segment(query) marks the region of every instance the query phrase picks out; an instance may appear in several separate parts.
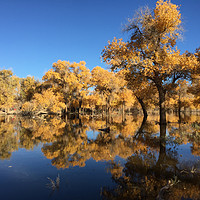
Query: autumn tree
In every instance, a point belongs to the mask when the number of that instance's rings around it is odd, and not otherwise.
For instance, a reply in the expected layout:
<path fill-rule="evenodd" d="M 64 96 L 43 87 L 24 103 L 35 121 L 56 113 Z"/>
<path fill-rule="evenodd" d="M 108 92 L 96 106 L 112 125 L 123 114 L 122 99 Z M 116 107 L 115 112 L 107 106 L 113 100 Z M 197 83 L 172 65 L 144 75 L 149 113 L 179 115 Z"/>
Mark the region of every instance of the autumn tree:
<path fill-rule="evenodd" d="M 15 75 L 14 77 L 13 74 L 11 70 L 5 70 L 5 69 L 0 71 L 0 108 L 6 110 L 8 113 L 12 106 L 13 107 L 16 102 L 15 102 L 17 99 L 18 89 L 17 91 L 19 84 L 19 77 L 18 79 Z"/>
<path fill-rule="evenodd" d="M 82 107 L 81 106 L 83 97 L 88 93 L 88 89 L 90 86 L 90 71 L 85 65 L 87 64 L 83 61 L 82 61 L 78 63 L 75 62 L 71 63 L 67 61 L 63 61 L 59 60 L 59 61 L 53 64 L 53 69 L 50 69 L 43 77 L 45 87 L 50 88 L 51 88 L 54 93 L 58 93 L 64 98 L 64 102 L 66 106 L 66 112 L 72 101 L 72 100 L 76 100 L 78 103 L 78 108 Z"/>
<path fill-rule="evenodd" d="M 83 108 L 87 110 L 87 109 L 91 112 L 92 116 L 93 114 L 94 109 L 96 112 L 100 112 L 98 111 L 103 107 L 101 106 L 106 105 L 106 101 L 104 97 L 103 99 L 103 96 L 97 92 L 95 91 L 92 92 L 83 98 Z"/>
<path fill-rule="evenodd" d="M 23 77 L 20 81 L 21 88 L 20 86 L 21 101 L 29 101 L 33 98 L 34 94 L 38 91 L 36 90 L 40 83 L 39 81 L 35 80 L 35 78 L 33 77 L 27 76 L 29 77 L 24 78 Z"/>
<path fill-rule="evenodd" d="M 41 95 L 40 93 L 33 94 L 35 95 L 33 97 L 34 111 L 42 112 L 46 112 L 49 113 L 49 112 L 53 113 L 57 113 L 61 112 L 61 110 L 65 108 L 64 100 L 62 96 L 60 96 L 60 94 L 55 95 L 51 89 L 47 89 L 47 90 L 42 91 Z"/>
<path fill-rule="evenodd" d="M 193 104 L 194 96 L 188 91 L 190 87 L 190 85 L 188 81 L 184 80 L 178 80 L 177 82 L 177 86 L 173 89 L 171 93 L 168 94 L 166 99 L 167 101 L 167 107 L 172 109 L 176 111 L 179 115 L 179 121 L 181 121 L 180 118 L 180 114 L 183 107 L 185 112 L 186 108 L 190 108 L 194 107 Z"/>
<path fill-rule="evenodd" d="M 199 108 L 200 104 L 200 90 L 199 83 L 200 85 L 200 80 L 196 77 L 194 80 L 193 78 L 192 85 L 193 86 L 189 87 L 189 92 L 193 95 L 194 95 L 193 103 L 196 108 Z"/>
<path fill-rule="evenodd" d="M 158 0 L 155 8 L 152 12 L 147 8 L 138 12 L 134 18 L 130 20 L 125 29 L 130 35 L 128 42 L 123 42 L 122 39 L 115 39 L 106 46 L 103 51 L 102 54 L 104 61 L 111 65 L 111 70 L 116 70 L 127 69 L 134 77 L 142 77 L 151 83 L 154 84 L 157 89 L 159 96 L 160 118 L 160 124 L 166 124 L 166 109 L 165 105 L 166 97 L 166 93 L 170 92 L 174 85 L 178 79 L 188 79 L 193 68 L 197 63 L 197 59 L 193 54 L 181 53 L 175 45 L 181 31 L 181 15 L 178 6 L 168 1 Z"/>
<path fill-rule="evenodd" d="M 199 77 L 200 71 L 200 67 L 199 69 L 200 63 L 200 47 L 196 49 L 195 55 L 197 59 L 199 64 L 197 68 L 193 71 L 192 78 L 192 83 L 191 87 L 188 88 L 188 92 L 189 92 L 194 95 L 194 98 L 193 103 L 196 108 L 199 108 L 200 104 L 200 86 L 199 88 L 200 82 L 200 75 Z"/>
<path fill-rule="evenodd" d="M 131 73 L 127 70 L 125 77 L 125 80 L 126 78 L 128 84 L 128 88 L 132 90 L 142 109 L 144 117 L 144 120 L 146 120 L 148 115 L 147 112 L 147 110 L 150 106 L 151 108 L 157 104 L 157 99 L 156 90 L 155 86 L 144 77 L 142 76 L 135 75 Z"/>
<path fill-rule="evenodd" d="M 91 71 L 92 75 L 92 83 L 94 87 L 96 92 L 99 93 L 102 98 L 105 98 L 106 108 L 107 113 L 109 114 L 110 110 L 114 107 L 118 107 L 118 106 L 122 105 L 124 111 L 125 104 L 126 102 L 130 104 L 132 104 L 136 101 L 133 97 L 132 91 L 127 88 L 127 83 L 125 79 L 123 71 L 117 72 L 119 73 L 110 72 L 98 66 Z"/>
<path fill-rule="evenodd" d="M 117 97 L 117 105 L 122 106 L 122 115 L 124 115 L 125 109 L 127 107 L 133 107 L 134 103 L 135 105 L 136 98 L 137 98 L 132 89 L 133 88 L 128 87 L 128 82 L 126 80 L 126 72 L 122 70 L 116 73 L 115 72 L 115 76 L 117 80 L 116 82 L 118 89 L 116 93 Z"/>
<path fill-rule="evenodd" d="M 114 73 L 97 66 L 91 71 L 92 75 L 92 82 L 95 88 L 95 92 L 96 91 L 104 97 L 106 101 L 106 110 L 109 114 L 110 109 L 110 105 L 113 97 L 113 93 L 115 92 L 116 88 L 116 79 Z"/>

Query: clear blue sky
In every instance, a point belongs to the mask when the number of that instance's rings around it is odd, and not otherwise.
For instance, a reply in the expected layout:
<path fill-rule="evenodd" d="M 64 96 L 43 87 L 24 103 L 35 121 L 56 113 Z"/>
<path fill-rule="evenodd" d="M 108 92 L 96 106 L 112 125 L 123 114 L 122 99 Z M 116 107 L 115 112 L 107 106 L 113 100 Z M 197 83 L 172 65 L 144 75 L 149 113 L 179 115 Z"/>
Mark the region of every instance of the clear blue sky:
<path fill-rule="evenodd" d="M 147 5 L 153 9 L 157 0 L 0 0 L 0 68 L 12 69 L 15 75 L 22 77 L 29 75 L 40 78 L 51 68 L 53 63 L 60 59 L 72 62 L 78 62 L 82 60 L 86 61 L 86 65 L 90 70 L 97 66 L 107 67 L 100 59 L 101 53 L 108 40 L 112 40 L 114 37 L 121 38 L 127 37 L 122 32 L 122 25 L 126 23 L 128 18 L 131 18 L 136 10 L 140 7 Z M 183 51 L 188 50 L 194 52 L 195 49 L 200 46 L 200 0 L 172 0 L 172 3 L 179 5 L 183 20 L 183 26 L 185 30 L 182 41 L 178 43 L 178 47 Z"/>

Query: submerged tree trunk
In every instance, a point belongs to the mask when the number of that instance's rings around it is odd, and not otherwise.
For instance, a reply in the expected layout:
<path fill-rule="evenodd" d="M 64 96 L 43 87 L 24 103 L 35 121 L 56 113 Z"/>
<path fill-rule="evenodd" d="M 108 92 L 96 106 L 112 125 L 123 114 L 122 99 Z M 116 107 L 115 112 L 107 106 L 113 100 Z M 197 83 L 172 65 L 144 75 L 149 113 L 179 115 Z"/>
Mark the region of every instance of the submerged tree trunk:
<path fill-rule="evenodd" d="M 161 165 L 161 164 L 165 163 L 166 157 L 166 138 L 165 140 L 166 134 L 166 124 L 160 124 L 160 150 L 158 160 L 156 165 L 160 167 Z"/>
<path fill-rule="evenodd" d="M 147 113 L 146 106 L 142 98 L 141 98 L 137 96 L 136 97 L 141 106 L 143 111 L 144 118 L 146 121 L 148 114 Z"/>

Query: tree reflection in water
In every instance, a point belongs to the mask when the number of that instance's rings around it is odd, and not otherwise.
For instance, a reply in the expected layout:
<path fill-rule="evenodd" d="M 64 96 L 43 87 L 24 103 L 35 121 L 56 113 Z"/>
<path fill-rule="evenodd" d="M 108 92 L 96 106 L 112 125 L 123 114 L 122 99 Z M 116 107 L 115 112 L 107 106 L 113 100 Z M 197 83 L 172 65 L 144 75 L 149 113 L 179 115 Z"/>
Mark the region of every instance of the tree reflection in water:
<path fill-rule="evenodd" d="M 18 148 L 18 138 L 16 134 L 15 133 L 14 125 L 13 120 L 6 117 L 0 117 L 0 158 L 1 160 L 8 159 L 11 157 L 13 151 L 16 151 Z"/>
<path fill-rule="evenodd" d="M 142 151 L 136 153 L 128 158 L 126 164 L 122 168 L 118 163 L 112 162 L 111 165 L 110 170 L 113 179 L 118 185 L 114 188 L 104 188 L 102 193 L 103 199 L 111 199 L 115 200 L 119 199 L 160 199 L 188 199 L 200 199 L 200 164 L 199 160 L 192 163 L 180 163 L 178 157 L 179 157 L 178 152 L 171 148 L 167 148 L 168 141 L 166 137 L 166 127 L 163 123 L 160 126 L 160 142 L 159 147 L 158 158 L 156 159 L 153 151 L 146 152 Z M 190 138 L 191 133 L 188 136 L 188 141 L 191 141 Z M 196 140 L 199 141 L 197 137 L 192 141 Z M 192 135 L 195 137 L 194 131 Z M 177 138 L 176 137 L 174 141 L 175 143 Z"/>
<path fill-rule="evenodd" d="M 19 148 L 33 149 L 34 146 L 43 143 L 42 150 L 43 154 L 49 159 L 51 159 L 52 164 L 58 168 L 67 168 L 75 166 L 84 167 L 87 160 L 92 159 L 99 161 L 109 161 L 109 165 L 108 170 L 116 184 L 116 188 L 102 188 L 102 199 L 182 199 L 180 197 L 196 199 L 200 199 L 200 163 L 197 158 L 187 162 L 183 162 L 184 158 L 180 154 L 178 147 L 185 144 L 190 143 L 191 147 L 191 153 L 196 156 L 200 156 L 199 146 L 200 144 L 200 127 L 197 121 L 199 119 L 193 116 L 183 118 L 181 123 L 176 123 L 179 119 L 175 116 L 168 116 L 169 123 L 166 130 L 166 125 L 159 126 L 156 122 L 156 116 L 149 116 L 148 121 L 138 116 L 127 116 L 125 122 L 121 123 L 121 116 L 112 116 L 112 123 L 110 123 L 110 133 L 99 132 L 97 136 L 92 139 L 87 135 L 88 131 L 98 132 L 98 128 L 105 128 L 107 121 L 103 119 L 94 119 L 84 116 L 69 118 L 65 120 L 55 117 L 50 117 L 34 119 L 21 118 L 11 119 L 1 118 L 0 131 L 0 159 L 9 159 L 13 151 L 15 151 Z M 126 159 L 125 164 L 120 163 L 116 160 L 116 156 Z"/>

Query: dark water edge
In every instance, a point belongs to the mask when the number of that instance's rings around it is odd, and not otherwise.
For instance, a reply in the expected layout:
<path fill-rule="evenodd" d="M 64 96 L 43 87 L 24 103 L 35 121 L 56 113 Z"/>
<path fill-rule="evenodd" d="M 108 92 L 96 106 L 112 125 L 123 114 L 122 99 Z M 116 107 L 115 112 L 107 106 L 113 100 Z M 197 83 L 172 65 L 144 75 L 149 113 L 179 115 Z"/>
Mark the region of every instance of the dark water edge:
<path fill-rule="evenodd" d="M 128 115 L 123 122 L 121 116 L 112 116 L 112 120 L 109 121 L 105 118 L 100 117 L 92 118 L 89 116 L 72 117 L 67 119 L 62 119 L 56 116 L 48 116 L 28 118 L 13 116 L 0 116 L 0 199 L 4 199 L 8 200 L 13 199 L 35 199 L 112 199 L 200 199 L 200 117 L 193 115 L 183 116 L 182 123 L 178 123 L 180 116 L 171 115 L 167 116 L 167 121 L 171 121 L 164 130 L 158 125 L 158 115 L 149 116 L 145 124 L 142 116 L 134 116 Z M 99 131 L 102 130 L 107 130 L 108 126 L 110 131 Z"/>

